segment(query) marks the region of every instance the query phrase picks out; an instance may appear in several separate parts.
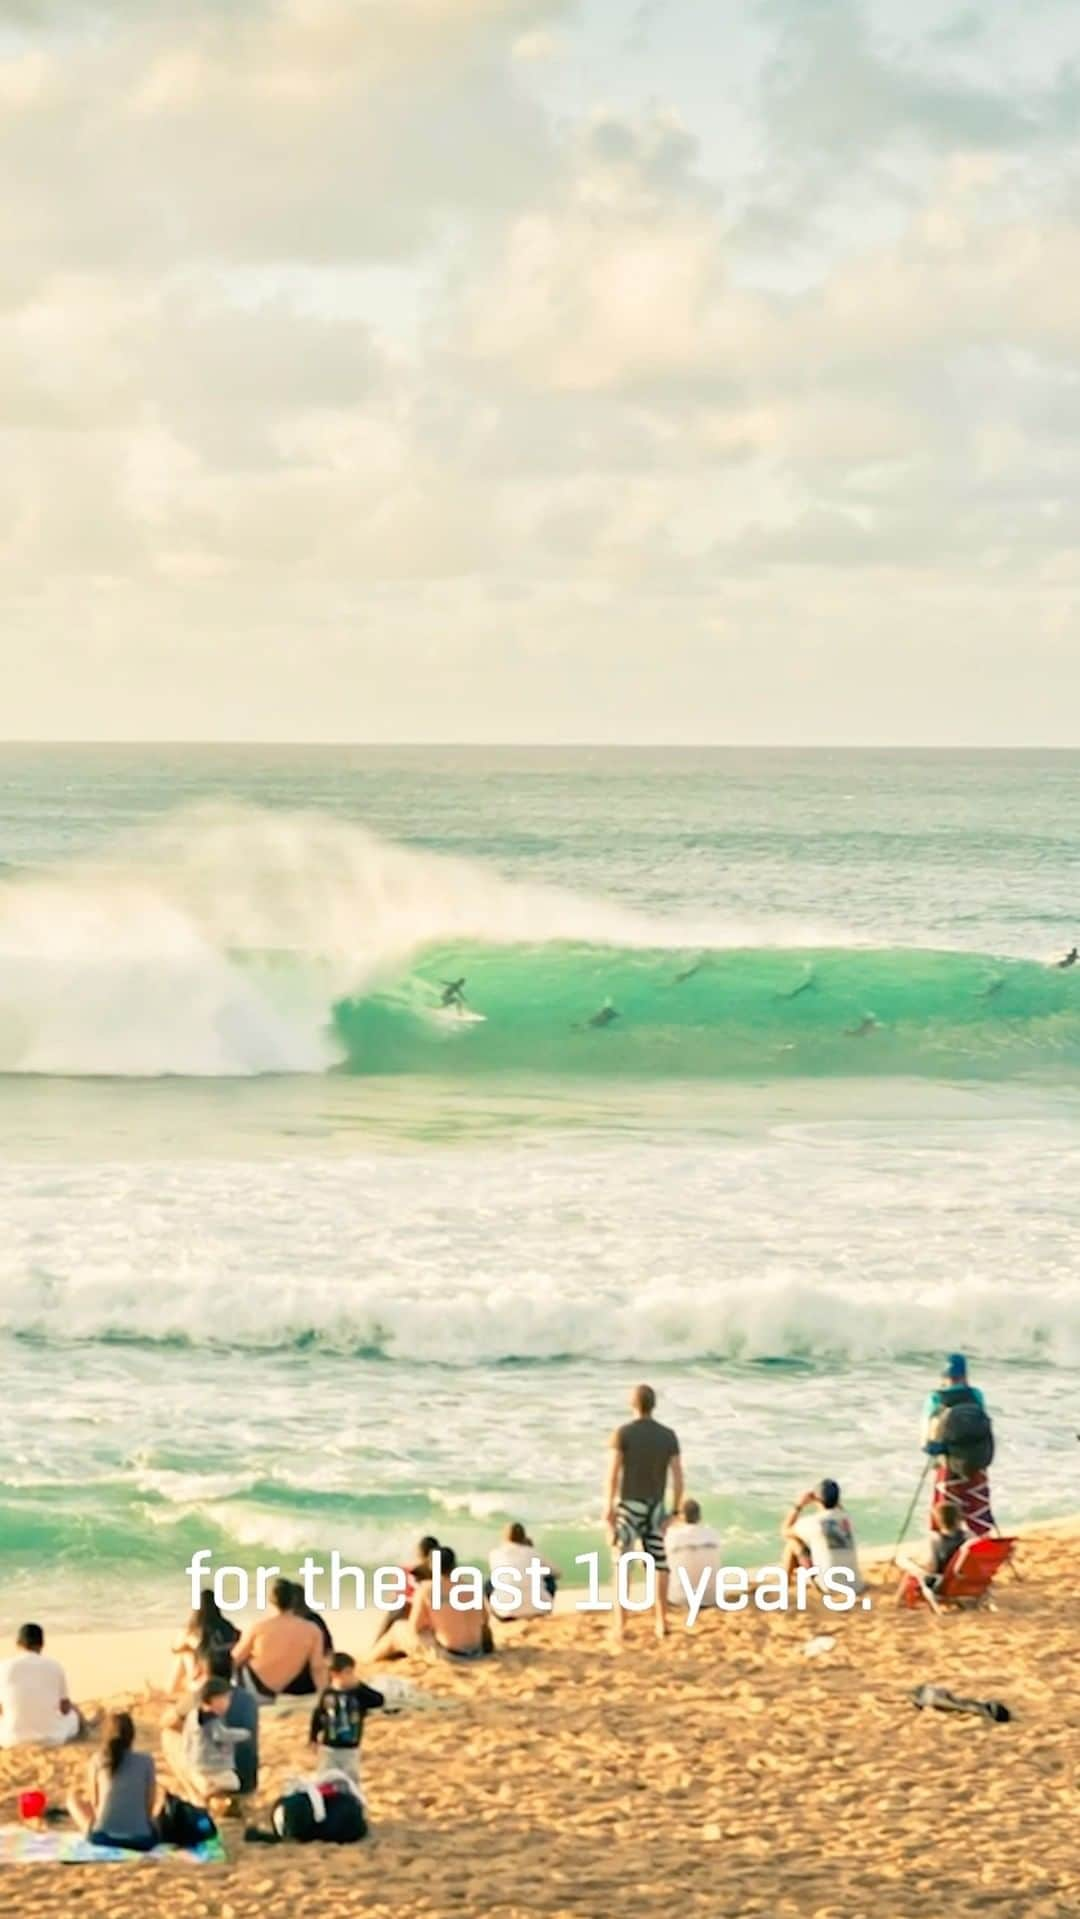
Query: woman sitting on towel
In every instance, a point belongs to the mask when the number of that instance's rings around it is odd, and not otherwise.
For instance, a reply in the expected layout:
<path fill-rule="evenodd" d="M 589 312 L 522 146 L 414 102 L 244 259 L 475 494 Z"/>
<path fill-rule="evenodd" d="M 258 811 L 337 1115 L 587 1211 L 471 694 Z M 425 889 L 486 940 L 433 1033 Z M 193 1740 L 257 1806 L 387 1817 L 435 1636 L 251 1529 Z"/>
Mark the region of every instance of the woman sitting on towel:
<path fill-rule="evenodd" d="M 102 1746 L 89 1765 L 87 1797 L 72 1793 L 67 1808 L 76 1826 L 93 1844 L 137 1852 L 150 1851 L 158 1841 L 155 1825 L 156 1774 L 152 1756 L 134 1750 L 135 1729 L 131 1714 L 111 1711 L 104 1722 Z"/>

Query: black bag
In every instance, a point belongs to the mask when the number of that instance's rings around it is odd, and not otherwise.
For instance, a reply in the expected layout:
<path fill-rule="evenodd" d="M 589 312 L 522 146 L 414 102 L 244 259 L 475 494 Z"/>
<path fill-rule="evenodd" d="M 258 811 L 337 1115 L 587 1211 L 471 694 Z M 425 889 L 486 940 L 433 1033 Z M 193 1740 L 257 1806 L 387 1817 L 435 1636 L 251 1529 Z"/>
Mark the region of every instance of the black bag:
<path fill-rule="evenodd" d="M 337 1844 L 355 1843 L 366 1836 L 367 1828 L 363 1807 L 355 1792 L 326 1784 L 312 1792 L 301 1790 L 287 1794 L 275 1803 L 271 1816 L 273 1829 L 279 1839 L 302 1843 L 319 1842 Z M 322 1800 L 324 1815 L 320 1820 L 315 1802 L 316 1797 Z"/>
<path fill-rule="evenodd" d="M 941 1408 L 935 1423 L 935 1450 L 946 1455 L 950 1469 L 965 1475 L 988 1468 L 994 1459 L 994 1440 L 991 1422 L 973 1389 L 969 1386 L 957 1386 L 941 1392 Z"/>
<path fill-rule="evenodd" d="M 165 1796 L 157 1824 L 159 1842 L 190 1849 L 217 1836 L 217 1827 L 212 1817 L 206 1810 L 191 1803 L 168 1791 Z"/>

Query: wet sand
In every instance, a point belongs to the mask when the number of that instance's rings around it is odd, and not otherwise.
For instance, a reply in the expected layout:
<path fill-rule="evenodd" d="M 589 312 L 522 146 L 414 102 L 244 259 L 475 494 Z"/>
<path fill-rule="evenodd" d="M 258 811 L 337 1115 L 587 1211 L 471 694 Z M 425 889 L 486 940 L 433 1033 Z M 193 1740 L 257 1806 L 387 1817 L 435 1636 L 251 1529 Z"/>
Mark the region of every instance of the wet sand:
<path fill-rule="evenodd" d="M 362 1761 L 374 1832 L 362 1847 L 245 1847 L 242 1822 L 224 1824 L 229 1864 L 14 1867 L 3 1873 L 7 1908 L 17 1916 L 142 1914 L 151 1919 L 304 1919 L 361 1912 L 382 1919 L 458 1914 L 477 1919 L 607 1919 L 612 1912 L 707 1919 L 913 1919 L 921 1912 L 1036 1919 L 1075 1919 L 1080 1909 L 1080 1695 L 1076 1687 L 1080 1529 L 1045 1529 L 1022 1542 L 1019 1573 L 999 1580 L 997 1612 L 944 1618 L 897 1612 L 883 1568 L 873 1568 L 871 1612 L 707 1615 L 692 1635 L 678 1627 L 657 1647 L 647 1618 L 632 1622 L 624 1652 L 610 1652 L 603 1619 L 574 1613 L 500 1630 L 501 1657 L 466 1671 L 415 1661 L 389 1669 L 444 1701 L 444 1709 L 369 1720 Z M 115 1695 L 117 1675 L 159 1671 L 163 1634 L 58 1639 L 53 1649 L 89 1678 L 97 1646 L 98 1696 Z M 18 1789 L 40 1784 L 57 1800 L 86 1769 L 84 1747 L 53 1754 L 0 1752 L 0 1819 L 11 1821 Z M 304 1768 L 305 1714 L 264 1726 L 263 1774 L 254 1815 L 263 1817 L 287 1774 Z M 1008 1704 L 1015 1717 L 1008 1727 L 913 1709 L 909 1690 L 923 1680 Z M 161 1697 L 134 1700 L 141 1742 L 156 1747 Z M 832 1651 L 807 1659 L 805 1645 L 821 1632 L 835 1637 Z"/>

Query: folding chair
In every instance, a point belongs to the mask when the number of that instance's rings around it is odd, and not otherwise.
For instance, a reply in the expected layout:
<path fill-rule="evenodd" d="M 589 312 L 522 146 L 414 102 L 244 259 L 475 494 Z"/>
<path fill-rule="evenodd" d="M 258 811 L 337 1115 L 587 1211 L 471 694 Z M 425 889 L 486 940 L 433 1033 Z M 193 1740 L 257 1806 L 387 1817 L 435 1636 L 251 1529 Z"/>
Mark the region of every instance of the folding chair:
<path fill-rule="evenodd" d="M 1017 1543 L 1015 1538 L 983 1536 L 967 1540 L 952 1557 L 942 1574 L 934 1582 L 926 1571 L 909 1561 L 899 1561 L 904 1575 L 897 1594 L 897 1603 L 911 1610 L 925 1604 L 938 1615 L 948 1607 L 979 1609 L 985 1607 L 993 1610 L 990 1588 L 999 1570 L 1011 1560 Z"/>

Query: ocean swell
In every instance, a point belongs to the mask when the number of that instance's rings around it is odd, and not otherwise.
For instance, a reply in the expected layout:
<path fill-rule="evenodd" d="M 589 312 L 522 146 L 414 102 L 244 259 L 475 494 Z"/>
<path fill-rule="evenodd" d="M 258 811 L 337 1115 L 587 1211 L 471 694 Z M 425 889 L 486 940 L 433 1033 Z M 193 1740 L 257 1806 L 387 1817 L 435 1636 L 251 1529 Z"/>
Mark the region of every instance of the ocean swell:
<path fill-rule="evenodd" d="M 106 859 L 4 876 L 0 882 L 0 1074 L 233 1077 L 261 1074 L 556 1074 L 573 1077 L 922 1074 L 997 1078 L 1074 1070 L 1080 1062 L 1080 977 L 1029 961 L 911 948 L 878 949 L 788 928 L 779 940 L 759 927 L 656 921 L 613 904 L 511 881 L 485 867 L 387 843 L 358 825 L 323 817 L 205 807 L 174 816 Z M 464 977 L 463 1007 L 442 1006 L 446 981 Z"/>

